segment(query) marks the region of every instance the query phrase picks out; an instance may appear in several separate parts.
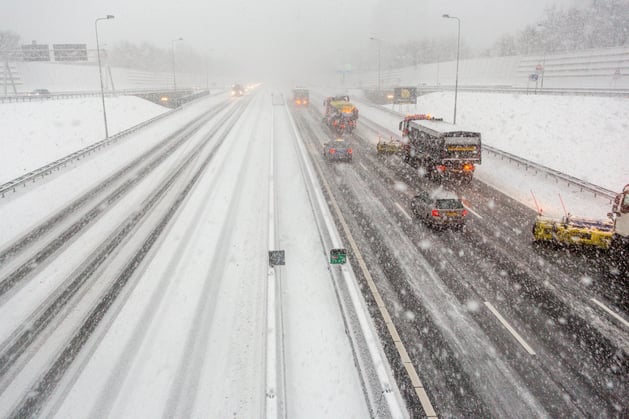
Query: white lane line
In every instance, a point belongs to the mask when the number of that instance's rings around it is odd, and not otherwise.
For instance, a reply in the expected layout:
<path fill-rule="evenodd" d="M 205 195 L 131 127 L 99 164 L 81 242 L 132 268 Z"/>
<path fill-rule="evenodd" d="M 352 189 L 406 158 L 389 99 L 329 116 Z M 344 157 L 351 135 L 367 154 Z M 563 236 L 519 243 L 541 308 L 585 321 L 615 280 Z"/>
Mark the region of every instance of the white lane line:
<path fill-rule="evenodd" d="M 483 219 L 483 217 L 472 209 L 469 203 L 466 199 L 462 199 L 462 202 L 466 209 L 480 219 Z"/>
<path fill-rule="evenodd" d="M 533 350 L 515 330 L 502 316 L 493 306 L 490 302 L 483 303 L 488 307 L 490 311 L 494 314 L 503 325 L 516 339 L 525 349 L 530 355 L 535 355 L 535 352 Z"/>
<path fill-rule="evenodd" d="M 391 335 L 403 365 L 409 374 L 414 389 L 427 418 L 437 418 L 435 411 L 422 383 L 408 355 L 390 316 L 383 300 L 369 271 L 365 261 L 360 252 L 352 234 L 326 180 L 318 163 L 314 163 L 314 167 L 318 174 L 322 184 L 330 197 L 332 209 L 337 215 L 357 261 L 379 310 Z M 392 397 L 392 393 L 384 391 L 385 397 Z"/>
<path fill-rule="evenodd" d="M 412 218 L 404 209 L 398 202 L 395 202 L 395 204 L 398 208 L 408 219 L 412 220 Z"/>
<path fill-rule="evenodd" d="M 280 299 L 281 293 L 281 272 L 279 267 L 268 266 L 267 270 L 266 321 L 267 332 L 266 346 L 265 417 L 270 418 L 285 418 L 285 384 L 283 380 L 283 351 L 281 337 L 283 336 L 281 303 Z M 275 144 L 275 111 L 272 107 L 271 136 L 269 148 L 268 199 L 268 250 L 278 250 L 279 240 L 276 234 L 277 216 L 275 205 L 276 196 L 275 187 L 275 160 L 274 156 Z"/>
<path fill-rule="evenodd" d="M 626 327 L 629 327 L 629 323 L 612 310 L 602 303 L 596 299 L 595 298 L 591 298 L 591 300 L 605 311 L 616 319 L 620 322 Z"/>
<path fill-rule="evenodd" d="M 368 171 L 367 167 L 361 162 L 357 163 L 366 171 Z"/>

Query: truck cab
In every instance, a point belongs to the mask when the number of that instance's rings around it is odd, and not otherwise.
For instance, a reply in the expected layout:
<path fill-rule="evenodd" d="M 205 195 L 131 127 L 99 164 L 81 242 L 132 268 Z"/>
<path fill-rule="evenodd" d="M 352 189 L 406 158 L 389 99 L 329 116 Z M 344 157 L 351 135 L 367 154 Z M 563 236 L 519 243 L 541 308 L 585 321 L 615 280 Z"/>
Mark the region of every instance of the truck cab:
<path fill-rule="evenodd" d="M 629 184 L 626 184 L 621 193 L 617 195 L 614 201 L 610 215 L 614 221 L 614 235 L 612 239 L 611 249 L 614 255 L 614 259 L 619 261 L 619 265 L 620 269 L 625 271 L 626 274 L 629 274 Z"/>

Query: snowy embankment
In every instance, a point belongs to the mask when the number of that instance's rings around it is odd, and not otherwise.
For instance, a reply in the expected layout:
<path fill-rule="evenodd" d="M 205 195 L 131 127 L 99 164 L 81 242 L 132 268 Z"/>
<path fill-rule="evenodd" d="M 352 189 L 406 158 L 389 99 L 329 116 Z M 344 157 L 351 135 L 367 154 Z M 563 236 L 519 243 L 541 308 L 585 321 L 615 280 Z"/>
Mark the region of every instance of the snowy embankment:
<path fill-rule="evenodd" d="M 618 193 L 629 180 L 629 171 L 626 164 L 626 154 L 629 149 L 629 103 L 626 99 L 579 96 L 546 96 L 459 92 L 457 104 L 457 125 L 464 129 L 481 132 L 484 144 L 515 155 Z M 606 200 L 594 199 L 591 193 L 583 194 L 565 185 L 557 184 L 553 179 L 539 178 L 519 167 L 485 152 L 483 162 L 477 169 L 476 177 L 530 207 L 535 209 L 534 193 L 538 202 L 551 215 L 558 216 L 564 213 L 559 194 L 569 213 L 603 219 L 612 206 Z M 417 105 L 387 105 L 401 114 L 426 113 L 452 122 L 454 97 L 450 91 L 419 96 Z M 353 101 L 357 101 L 362 117 L 372 120 L 394 133 L 398 133 L 398 123 L 402 118 L 366 105 L 360 91 L 352 91 Z"/>
<path fill-rule="evenodd" d="M 582 96 L 555 96 L 477 93 L 459 93 L 457 104 L 457 123 L 481 131 L 486 144 L 541 164 L 602 187 L 616 191 L 629 181 L 627 167 L 621 163 L 627 160 L 621 155 L 629 150 L 629 101 L 623 98 L 613 98 Z M 454 101 L 452 93 L 435 93 L 420 97 L 416 109 L 419 113 L 426 112 L 451 121 Z"/>
<path fill-rule="evenodd" d="M 51 162 L 90 145 L 105 138 L 101 99 L 97 97 L 75 99 L 57 100 L 17 103 L 5 103 L 0 105 L 0 125 L 1 129 L 0 142 L 0 184 L 11 180 Z M 123 96 L 106 99 L 106 104 L 109 134 L 112 135 L 170 110 L 140 98 Z"/>
<path fill-rule="evenodd" d="M 626 160 L 621 153 L 629 151 L 629 103 L 626 99 L 582 96 L 550 96 L 459 92 L 457 103 L 457 124 L 468 129 L 481 132 L 485 144 L 546 166 L 599 186 L 616 191 L 628 182 L 629 169 L 621 163 Z M 440 92 L 419 96 L 417 105 L 389 105 L 400 113 L 426 113 L 452 122 L 454 97 L 452 92 Z M 398 125 L 392 124 L 389 129 L 396 131 Z"/>

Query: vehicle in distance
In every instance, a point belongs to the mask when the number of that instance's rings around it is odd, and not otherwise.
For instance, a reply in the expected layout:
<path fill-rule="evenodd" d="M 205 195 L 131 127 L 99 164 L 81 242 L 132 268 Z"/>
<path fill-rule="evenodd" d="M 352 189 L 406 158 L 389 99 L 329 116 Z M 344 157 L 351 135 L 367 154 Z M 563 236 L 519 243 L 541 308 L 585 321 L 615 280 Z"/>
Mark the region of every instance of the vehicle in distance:
<path fill-rule="evenodd" d="M 303 88 L 295 88 L 293 91 L 293 103 L 297 106 L 308 106 L 309 104 L 309 92 L 307 89 Z"/>
<path fill-rule="evenodd" d="M 243 96 L 244 94 L 244 88 L 239 84 L 234 84 L 232 87 L 231 95 L 234 96 Z"/>
<path fill-rule="evenodd" d="M 333 141 L 327 142 L 323 145 L 323 155 L 324 159 L 332 161 L 333 160 L 342 160 L 346 161 L 351 162 L 353 157 L 353 151 L 348 142 L 343 138 L 338 138 Z"/>
<path fill-rule="evenodd" d="M 358 110 L 355 105 L 349 102 L 349 96 L 345 95 L 338 95 L 340 96 L 328 97 L 324 100 L 324 111 L 323 122 L 340 135 L 347 133 L 351 133 L 356 128 L 356 124 L 358 117 Z"/>
<path fill-rule="evenodd" d="M 411 200 L 411 210 L 414 216 L 420 219 L 431 226 L 461 228 L 465 225 L 468 212 L 461 200 L 457 195 L 440 188 L 430 193 L 424 190 Z"/>
<path fill-rule="evenodd" d="M 51 95 L 49 90 L 47 89 L 35 89 L 28 95 L 31 96 L 35 96 L 46 97 Z"/>

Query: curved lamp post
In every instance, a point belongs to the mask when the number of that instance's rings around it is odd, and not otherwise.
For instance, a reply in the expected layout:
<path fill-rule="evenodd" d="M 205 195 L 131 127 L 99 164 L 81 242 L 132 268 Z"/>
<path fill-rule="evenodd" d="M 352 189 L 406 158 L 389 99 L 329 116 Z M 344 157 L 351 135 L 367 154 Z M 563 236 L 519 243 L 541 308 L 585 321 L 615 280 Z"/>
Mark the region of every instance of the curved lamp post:
<path fill-rule="evenodd" d="M 101 93 L 102 104 L 104 123 L 105 129 L 106 139 L 108 139 L 108 127 L 106 113 L 106 109 L 104 97 L 104 87 L 103 82 L 101 62 L 100 55 L 100 50 L 98 34 L 98 21 L 105 20 L 114 19 L 114 15 L 106 15 L 106 17 L 100 18 L 95 19 L 95 31 L 96 35 L 97 53 L 99 70 Z"/>
<path fill-rule="evenodd" d="M 443 14 L 442 18 L 452 19 L 456 19 L 458 23 L 457 47 L 456 75 L 455 84 L 455 91 L 454 112 L 453 123 L 456 124 L 456 111 L 457 107 L 458 85 L 458 75 L 459 65 L 460 43 L 460 20 L 458 17 L 452 16 L 448 14 Z"/>

